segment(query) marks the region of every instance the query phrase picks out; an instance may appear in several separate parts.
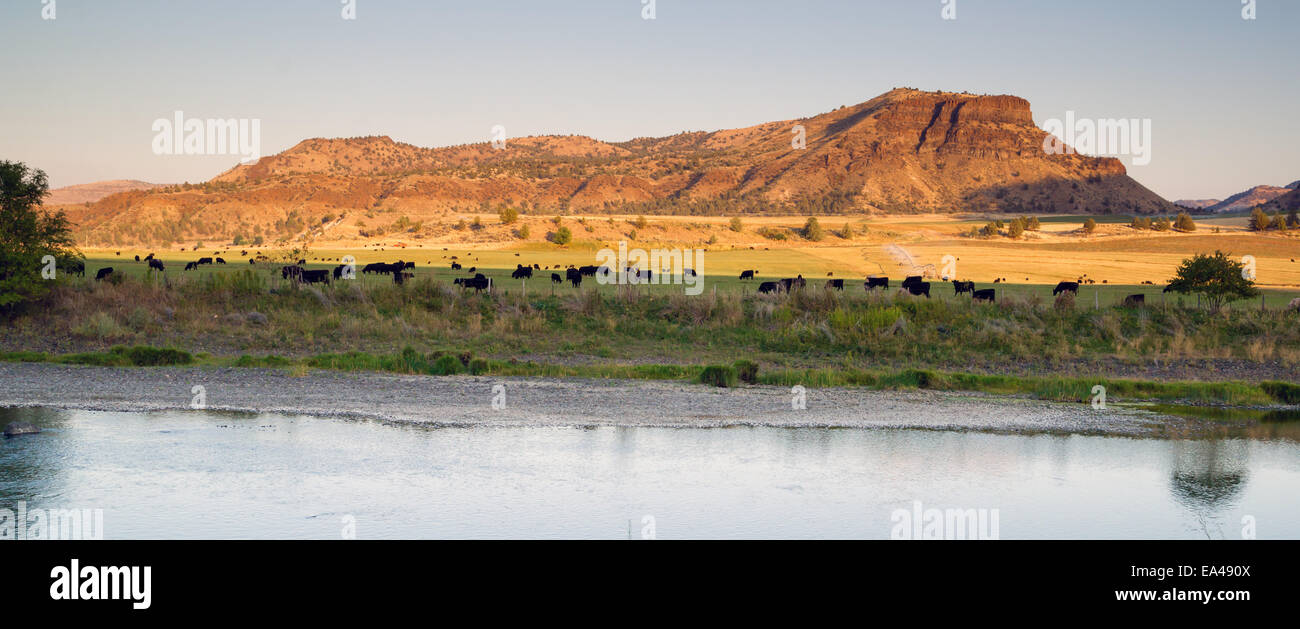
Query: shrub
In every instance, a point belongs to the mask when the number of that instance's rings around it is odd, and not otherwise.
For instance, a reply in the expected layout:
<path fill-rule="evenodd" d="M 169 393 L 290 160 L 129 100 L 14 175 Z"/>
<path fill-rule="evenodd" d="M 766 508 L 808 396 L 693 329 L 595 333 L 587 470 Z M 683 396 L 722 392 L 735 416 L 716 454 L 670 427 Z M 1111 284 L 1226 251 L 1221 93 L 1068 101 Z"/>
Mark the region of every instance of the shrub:
<path fill-rule="evenodd" d="M 529 225 L 525 224 L 518 227 L 517 234 L 520 239 L 527 239 L 530 235 L 530 230 Z"/>
<path fill-rule="evenodd" d="M 1196 225 L 1192 218 L 1186 212 L 1180 212 L 1177 216 L 1174 223 L 1174 228 L 1183 232 L 1192 232 L 1196 230 Z"/>
<path fill-rule="evenodd" d="M 468 369 L 470 374 L 475 375 L 481 375 L 487 373 L 490 368 L 489 362 L 485 359 L 481 358 L 475 358 L 470 361 Z"/>
<path fill-rule="evenodd" d="M 737 370 L 734 366 L 718 365 L 706 366 L 701 373 L 698 381 L 703 384 L 709 384 L 718 387 L 728 388 L 737 386 L 738 382 L 738 375 Z"/>
<path fill-rule="evenodd" d="M 736 232 L 741 232 L 743 228 L 743 223 L 739 217 L 733 217 L 730 221 L 730 227 L 731 231 Z"/>
<path fill-rule="evenodd" d="M 1266 381 L 1260 383 L 1260 388 L 1266 393 L 1278 401 L 1288 404 L 1300 404 L 1300 385 L 1279 381 Z"/>
<path fill-rule="evenodd" d="M 1255 231 L 1264 231 L 1268 229 L 1271 223 L 1270 219 L 1264 211 L 1257 206 L 1252 212 L 1249 224 L 1251 229 Z"/>
<path fill-rule="evenodd" d="M 1088 218 L 1083 224 L 1083 231 L 1088 234 L 1094 233 L 1097 227 L 1097 223 L 1093 218 Z"/>
<path fill-rule="evenodd" d="M 465 372 L 465 365 L 455 356 L 448 354 L 443 354 L 437 358 L 432 367 L 432 372 L 436 375 L 455 375 Z"/>
<path fill-rule="evenodd" d="M 747 384 L 757 384 L 758 380 L 758 372 L 759 366 L 755 362 L 747 360 L 738 360 L 734 364 L 739 380 Z"/>
<path fill-rule="evenodd" d="M 499 215 L 502 224 L 511 224 L 517 221 L 519 216 L 519 212 L 517 209 L 510 207 L 506 207 L 500 210 Z"/>
<path fill-rule="evenodd" d="M 572 240 L 572 232 L 567 226 L 561 226 L 554 231 L 550 236 L 550 240 L 555 244 L 563 246 L 569 244 Z"/>

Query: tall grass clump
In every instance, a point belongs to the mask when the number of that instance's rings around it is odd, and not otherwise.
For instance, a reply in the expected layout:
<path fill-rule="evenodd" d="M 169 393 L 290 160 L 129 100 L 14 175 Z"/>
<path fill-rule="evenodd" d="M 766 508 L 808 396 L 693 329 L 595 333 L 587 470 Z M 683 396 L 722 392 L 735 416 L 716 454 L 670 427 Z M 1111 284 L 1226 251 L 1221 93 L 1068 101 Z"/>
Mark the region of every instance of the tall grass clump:
<path fill-rule="evenodd" d="M 698 381 L 702 384 L 712 385 L 718 387 L 730 388 L 738 386 L 738 374 L 735 367 L 727 365 L 712 365 L 704 367 L 700 374 Z"/>

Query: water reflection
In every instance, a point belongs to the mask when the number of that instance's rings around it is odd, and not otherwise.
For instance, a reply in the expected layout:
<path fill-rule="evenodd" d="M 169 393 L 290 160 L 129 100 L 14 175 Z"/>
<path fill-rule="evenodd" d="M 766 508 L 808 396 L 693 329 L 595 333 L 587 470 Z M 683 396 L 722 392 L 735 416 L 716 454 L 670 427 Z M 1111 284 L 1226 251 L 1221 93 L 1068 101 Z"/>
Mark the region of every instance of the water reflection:
<path fill-rule="evenodd" d="M 199 412 L 129 413 L 0 409 L 0 420 L 38 423 L 47 433 L 0 442 L 0 506 L 18 501 L 104 509 L 107 538 L 213 537 L 337 538 L 340 514 L 355 515 L 359 538 L 551 537 L 621 538 L 646 515 L 654 516 L 660 538 L 886 538 L 892 512 L 918 501 L 937 508 L 997 508 L 1003 538 L 1155 538 L 1220 536 L 1243 512 L 1259 517 L 1270 537 L 1300 537 L 1300 507 L 1291 497 L 1300 480 L 1300 443 L 1291 440 L 1265 441 L 1240 437 L 1184 440 L 885 429 L 756 428 L 444 428 L 280 415 L 224 415 Z"/>
<path fill-rule="evenodd" d="M 1175 498 L 1186 507 L 1200 512 L 1221 510 L 1227 506 L 1231 506 L 1244 489 L 1248 478 L 1249 456 L 1248 441 L 1207 439 L 1203 440 L 1185 440 L 1171 442 L 1174 453 L 1171 474 L 1171 489 Z"/>

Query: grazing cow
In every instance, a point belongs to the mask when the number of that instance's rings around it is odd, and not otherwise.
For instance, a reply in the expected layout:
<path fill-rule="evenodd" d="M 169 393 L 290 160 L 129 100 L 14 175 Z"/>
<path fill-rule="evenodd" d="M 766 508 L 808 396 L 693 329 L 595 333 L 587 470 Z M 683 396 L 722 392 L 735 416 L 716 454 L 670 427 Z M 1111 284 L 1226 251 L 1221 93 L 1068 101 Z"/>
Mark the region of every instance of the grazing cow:
<path fill-rule="evenodd" d="M 557 273 L 551 273 L 551 280 L 553 284 L 563 283 L 564 279 Z"/>
<path fill-rule="evenodd" d="M 526 267 L 518 264 L 516 270 L 512 274 L 512 279 L 518 279 L 531 278 L 533 270 L 531 267 Z"/>
<path fill-rule="evenodd" d="M 902 283 L 902 288 L 906 289 L 910 286 L 914 284 L 922 283 L 923 279 L 923 276 L 907 276 Z"/>
<path fill-rule="evenodd" d="M 300 266 L 294 265 L 282 266 L 282 279 L 288 279 L 292 278 L 296 281 L 300 281 L 304 270 Z"/>
<path fill-rule="evenodd" d="M 579 273 L 575 273 L 568 278 L 574 288 L 580 288 L 583 280 L 582 279 L 583 276 Z"/>
<path fill-rule="evenodd" d="M 493 281 L 481 274 L 477 274 L 474 278 L 460 278 L 454 282 L 465 288 L 474 288 L 476 292 L 480 292 L 485 289 L 490 290 Z"/>
<path fill-rule="evenodd" d="M 165 266 L 160 260 L 156 259 L 152 259 L 148 263 L 150 270 L 155 270 L 159 272 L 165 272 Z"/>
<path fill-rule="evenodd" d="M 1053 296 L 1056 296 L 1064 292 L 1070 292 L 1077 295 L 1079 284 L 1078 282 L 1061 282 L 1053 289 Z"/>
<path fill-rule="evenodd" d="M 780 289 L 780 285 L 776 282 L 767 281 L 769 282 L 762 282 L 758 288 L 758 292 L 763 294 L 776 292 Z"/>
<path fill-rule="evenodd" d="M 955 291 L 954 295 L 958 295 L 962 293 L 969 293 L 973 294 L 975 291 L 975 283 L 972 281 L 963 282 L 954 280 L 952 282 Z"/>
<path fill-rule="evenodd" d="M 134 256 L 134 261 L 136 262 L 140 262 L 141 260 L 140 256 L 138 254 Z"/>
<path fill-rule="evenodd" d="M 778 281 L 785 291 L 789 292 L 794 289 L 803 289 L 807 283 L 800 273 L 797 278 L 785 278 Z"/>
<path fill-rule="evenodd" d="M 755 279 L 756 270 L 744 270 L 739 277 L 740 280 L 750 280 Z"/>
<path fill-rule="evenodd" d="M 872 290 L 878 288 L 889 289 L 889 277 L 868 277 L 865 286 L 865 290 Z"/>
<path fill-rule="evenodd" d="M 218 264 L 227 264 L 227 262 L 222 258 L 218 257 L 214 261 Z"/>
<path fill-rule="evenodd" d="M 469 273 L 475 273 L 477 272 L 477 268 L 475 267 L 470 267 L 468 270 Z"/>
<path fill-rule="evenodd" d="M 249 261 L 250 265 L 256 265 L 256 260 L 254 259 L 250 259 Z"/>
<path fill-rule="evenodd" d="M 209 257 L 202 257 L 197 260 L 196 264 L 200 265 L 209 264 L 213 264 L 213 258 Z"/>
<path fill-rule="evenodd" d="M 995 301 L 996 289 L 984 289 L 971 292 L 973 301 L 987 301 L 991 302 Z"/>
<path fill-rule="evenodd" d="M 1145 303 L 1145 294 L 1134 294 L 1126 297 L 1123 301 L 1123 306 L 1130 308 L 1142 307 Z"/>
<path fill-rule="evenodd" d="M 307 284 L 320 283 L 324 283 L 328 285 L 330 282 L 330 271 L 325 269 L 319 270 L 305 270 L 299 269 L 299 280 Z"/>
<path fill-rule="evenodd" d="M 531 267 L 535 270 L 542 270 L 542 267 L 538 264 L 534 263 Z"/>
<path fill-rule="evenodd" d="M 155 256 L 155 254 L 153 253 L 149 253 L 145 258 L 145 260 L 149 260 L 154 258 Z"/>
<path fill-rule="evenodd" d="M 597 266 L 591 265 L 586 266 L 582 266 L 577 269 L 581 276 L 594 276 L 599 270 Z"/>
<path fill-rule="evenodd" d="M 402 271 L 398 271 L 393 273 L 393 278 L 394 284 L 402 285 L 406 280 L 414 278 L 414 274 L 409 272 Z"/>
<path fill-rule="evenodd" d="M 840 290 L 842 291 L 844 287 L 844 281 L 841 279 L 832 279 L 827 281 L 825 287 L 827 290 L 831 289 Z"/>
<path fill-rule="evenodd" d="M 98 270 L 95 279 L 97 281 L 102 280 L 110 276 L 115 270 L 111 267 L 106 267 Z"/>
<path fill-rule="evenodd" d="M 333 270 L 332 275 L 334 280 L 341 280 L 345 269 L 346 265 L 341 264 L 336 266 Z"/>
<path fill-rule="evenodd" d="M 302 259 L 297 262 L 297 266 L 303 266 L 307 264 L 307 263 L 306 259 Z"/>
<path fill-rule="evenodd" d="M 915 282 L 907 285 L 906 287 L 910 294 L 916 296 L 924 295 L 927 299 L 930 298 L 930 282 Z"/>

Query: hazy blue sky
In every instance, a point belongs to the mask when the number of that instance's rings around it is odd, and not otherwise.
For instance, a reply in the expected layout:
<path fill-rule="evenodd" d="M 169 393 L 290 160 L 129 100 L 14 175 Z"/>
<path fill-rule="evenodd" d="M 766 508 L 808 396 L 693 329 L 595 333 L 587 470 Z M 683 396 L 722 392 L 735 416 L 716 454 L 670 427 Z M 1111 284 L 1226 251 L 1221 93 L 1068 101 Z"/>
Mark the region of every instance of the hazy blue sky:
<path fill-rule="evenodd" d="M 814 114 L 869 99 L 896 86 L 1017 95 L 1030 99 L 1037 123 L 1075 111 L 1079 117 L 1151 119 L 1152 162 L 1129 173 L 1166 198 L 1221 197 L 1258 184 L 1283 185 L 1300 178 L 1300 126 L 1297 122 L 1300 1 L 1258 0 L 1257 20 L 1242 20 L 1242 0 L 956 0 L 957 20 L 942 20 L 943 0 L 656 0 L 656 20 L 642 20 L 642 0 L 356 0 L 357 20 L 342 20 L 340 0 L 56 0 L 56 20 L 42 20 L 43 0 L 5 0 L 0 6 L 0 159 L 21 160 L 47 171 L 54 187 L 120 177 L 162 182 L 203 181 L 235 164 L 230 156 L 155 156 L 151 123 L 179 109 L 196 118 L 260 118 L 263 154 L 278 152 L 308 137 L 381 135 L 427 147 L 488 140 L 492 125 L 503 124 L 510 136 L 573 132 L 613 141 L 693 130 L 714 130 Z"/>

